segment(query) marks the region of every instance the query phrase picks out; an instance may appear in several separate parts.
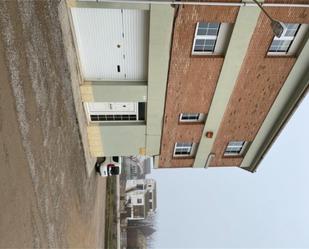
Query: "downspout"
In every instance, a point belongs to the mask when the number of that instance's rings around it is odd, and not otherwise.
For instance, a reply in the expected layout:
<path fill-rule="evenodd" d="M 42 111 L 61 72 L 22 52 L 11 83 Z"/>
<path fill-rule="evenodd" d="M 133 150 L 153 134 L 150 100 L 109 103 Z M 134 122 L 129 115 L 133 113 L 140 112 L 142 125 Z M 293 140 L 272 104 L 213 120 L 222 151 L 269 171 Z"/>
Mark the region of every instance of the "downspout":
<path fill-rule="evenodd" d="M 215 154 L 214 153 L 210 153 L 207 158 L 204 168 L 205 169 L 207 169 L 208 168 L 211 161 L 215 156 Z"/>

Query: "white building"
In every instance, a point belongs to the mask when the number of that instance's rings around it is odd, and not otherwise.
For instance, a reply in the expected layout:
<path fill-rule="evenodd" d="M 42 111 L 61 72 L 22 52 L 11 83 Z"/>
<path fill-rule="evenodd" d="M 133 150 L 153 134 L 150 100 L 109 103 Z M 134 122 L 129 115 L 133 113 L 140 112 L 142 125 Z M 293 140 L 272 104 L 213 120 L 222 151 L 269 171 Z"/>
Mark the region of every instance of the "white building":
<path fill-rule="evenodd" d="M 127 216 L 129 220 L 141 220 L 147 218 L 147 216 L 153 214 L 156 209 L 156 184 L 155 180 L 151 179 L 139 179 L 137 180 L 128 180 L 126 184 L 126 200 L 127 206 L 126 208 L 127 212 Z"/>

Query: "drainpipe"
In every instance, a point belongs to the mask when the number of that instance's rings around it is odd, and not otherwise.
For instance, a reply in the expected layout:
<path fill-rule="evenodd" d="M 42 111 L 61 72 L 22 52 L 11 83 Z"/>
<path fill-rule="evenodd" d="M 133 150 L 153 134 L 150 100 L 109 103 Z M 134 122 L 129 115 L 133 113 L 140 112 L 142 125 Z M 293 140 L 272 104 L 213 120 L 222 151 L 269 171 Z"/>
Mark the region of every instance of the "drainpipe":
<path fill-rule="evenodd" d="M 214 153 L 210 153 L 207 158 L 204 168 L 207 169 L 208 168 L 211 161 L 215 156 L 215 154 Z"/>
<path fill-rule="evenodd" d="M 148 4 L 157 4 L 178 5 L 191 5 L 212 6 L 218 6 L 239 7 L 258 7 L 255 2 L 250 3 L 246 2 L 239 3 L 223 2 L 197 2 L 191 1 L 193 2 L 172 1 L 162 1 L 154 0 L 146 1 L 140 0 L 142 1 L 134 0 L 99 0 L 100 2 L 117 3 Z M 290 3 L 292 4 L 282 3 L 261 3 L 259 4 L 263 7 L 287 7 L 292 8 L 290 7 L 297 8 L 309 8 L 309 4 L 296 4 Z"/>

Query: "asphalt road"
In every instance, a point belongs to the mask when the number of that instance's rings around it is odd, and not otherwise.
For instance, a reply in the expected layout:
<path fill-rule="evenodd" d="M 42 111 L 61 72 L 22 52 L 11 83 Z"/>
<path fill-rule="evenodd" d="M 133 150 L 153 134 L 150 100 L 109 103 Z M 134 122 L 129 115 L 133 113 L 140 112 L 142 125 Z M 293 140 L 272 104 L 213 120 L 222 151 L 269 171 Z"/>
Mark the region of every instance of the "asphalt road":
<path fill-rule="evenodd" d="M 105 180 L 97 177 L 94 172 L 88 177 L 85 167 L 86 162 L 72 94 L 70 71 L 68 67 L 64 50 L 58 12 L 58 1 L 6 1 L 0 0 L 0 248 L 57 248 L 72 247 L 76 248 L 103 247 L 104 243 Z"/>

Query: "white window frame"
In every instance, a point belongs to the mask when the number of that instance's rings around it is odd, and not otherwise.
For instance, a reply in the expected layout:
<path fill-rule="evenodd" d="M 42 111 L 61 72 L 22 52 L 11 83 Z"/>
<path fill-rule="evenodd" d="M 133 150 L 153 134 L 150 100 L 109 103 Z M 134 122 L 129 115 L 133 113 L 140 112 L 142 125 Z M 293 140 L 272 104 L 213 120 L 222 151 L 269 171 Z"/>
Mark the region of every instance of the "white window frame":
<path fill-rule="evenodd" d="M 195 33 L 194 38 L 193 46 L 192 50 L 192 54 L 212 54 L 214 53 L 217 41 L 217 39 L 220 29 L 221 23 L 219 23 L 218 32 L 217 30 L 217 35 L 197 35 L 200 23 L 211 23 L 209 22 L 198 22 L 196 25 Z M 213 40 L 215 41 L 215 45 L 214 46 L 213 51 L 194 51 L 196 43 L 196 42 L 198 39 L 209 40 Z"/>
<path fill-rule="evenodd" d="M 197 35 L 199 24 L 200 23 L 202 23 L 202 22 L 198 22 L 196 25 L 193 43 L 191 54 L 192 52 L 192 55 L 223 55 L 225 52 L 227 48 L 233 28 L 233 24 L 231 23 L 219 23 L 219 27 L 218 32 L 216 36 L 214 35 L 209 36 L 207 35 Z M 195 46 L 197 38 L 198 39 L 205 39 L 205 37 L 210 39 L 215 39 L 215 46 L 213 51 L 194 51 Z M 207 23 L 208 22 L 204 22 L 203 23 Z"/>
<path fill-rule="evenodd" d="M 176 142 L 174 148 L 173 156 L 176 157 L 191 157 L 195 154 L 196 148 L 196 144 L 191 142 Z M 176 154 L 177 149 L 183 149 L 187 150 L 188 153 L 186 154 Z"/>
<path fill-rule="evenodd" d="M 242 156 L 245 150 L 248 143 L 247 141 L 239 140 L 232 140 L 231 142 L 230 140 L 226 147 L 224 152 L 224 156 Z M 238 150 L 232 151 L 226 151 L 230 148 L 235 148 Z"/>
<path fill-rule="evenodd" d="M 203 113 L 181 113 L 179 117 L 179 122 L 183 123 L 198 122 L 203 122 L 205 119 L 206 115 Z M 187 115 L 188 119 L 184 119 L 184 117 L 186 117 Z"/>
<path fill-rule="evenodd" d="M 134 111 L 128 111 L 130 112 L 124 111 L 117 112 L 111 111 L 105 111 L 93 113 L 90 111 L 89 104 L 94 102 L 84 102 L 84 108 L 87 115 L 88 123 L 119 123 L 123 122 L 134 123 L 143 123 L 146 121 L 144 120 L 139 120 L 139 102 L 134 102 Z M 92 120 L 92 115 L 95 116 L 101 116 L 99 115 L 108 116 L 112 116 L 112 120 Z M 123 114 L 124 115 L 131 116 L 132 116 L 136 115 L 134 119 L 122 119 Z M 121 116 L 121 118 L 116 120 L 115 116 Z M 122 103 L 120 102 L 105 102 L 108 103 Z"/>
<path fill-rule="evenodd" d="M 293 55 L 296 53 L 300 46 L 305 35 L 308 30 L 309 25 L 307 24 L 302 24 L 294 23 L 300 25 L 298 28 L 298 29 L 294 36 L 286 36 L 286 32 L 289 30 L 285 28 L 280 38 L 279 38 L 275 36 L 274 37 L 268 49 L 267 55 L 272 56 L 288 56 Z M 271 49 L 271 44 L 272 44 L 274 40 L 286 40 L 291 41 L 291 43 L 287 51 L 277 51 L 279 52 L 273 51 L 269 51 L 270 47 Z"/>
<path fill-rule="evenodd" d="M 141 120 L 138 120 L 138 114 L 90 114 L 89 117 L 90 121 L 95 123 L 100 122 L 107 122 L 105 123 L 114 122 L 137 122 Z M 91 116 L 106 116 L 106 119 L 107 120 L 93 120 Z M 129 119 L 126 119 L 125 116 L 129 116 Z M 111 118 L 112 119 L 108 119 L 107 117 Z"/>

